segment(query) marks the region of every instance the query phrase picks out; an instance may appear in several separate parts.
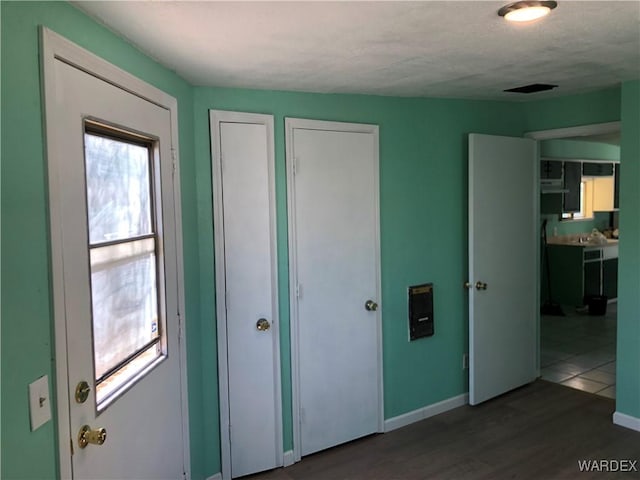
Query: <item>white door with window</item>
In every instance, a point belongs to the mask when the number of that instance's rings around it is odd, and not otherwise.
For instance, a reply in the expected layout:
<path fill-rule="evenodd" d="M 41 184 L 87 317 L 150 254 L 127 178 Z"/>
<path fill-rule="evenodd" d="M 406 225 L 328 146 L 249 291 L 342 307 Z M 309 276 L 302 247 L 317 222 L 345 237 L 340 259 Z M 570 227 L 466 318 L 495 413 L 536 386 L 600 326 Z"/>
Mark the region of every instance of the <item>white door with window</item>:
<path fill-rule="evenodd" d="M 537 274 L 538 250 L 537 220 L 538 216 L 538 169 L 536 143 L 530 139 L 469 134 L 469 284 L 470 403 L 474 405 L 533 381 L 537 375 L 537 346 L 538 296 Z"/>
<path fill-rule="evenodd" d="M 112 72 L 109 65 L 52 33 L 45 30 L 45 83 L 55 309 L 61 461 L 61 475 L 81 479 L 180 479 L 189 472 L 183 341 L 180 337 L 180 279 L 179 216 L 174 163 L 172 159 L 174 128 L 171 110 L 97 77 Z M 113 82 L 123 81 L 136 88 L 143 83 L 115 69 Z M 76 65 L 97 70 L 88 73 Z M 152 95 L 158 91 L 149 86 Z"/>
<path fill-rule="evenodd" d="M 297 456 L 302 456 L 382 430 L 381 323 L 377 304 L 380 298 L 378 186 L 378 126 L 286 119 L 289 180 L 290 264 L 291 272 L 292 338 L 294 354 L 294 430 Z"/>
<path fill-rule="evenodd" d="M 282 466 L 281 400 L 278 314 L 273 127 L 273 116 L 221 111 L 211 111 L 212 164 L 216 245 L 216 293 L 218 333 L 223 478 L 238 477 Z"/>

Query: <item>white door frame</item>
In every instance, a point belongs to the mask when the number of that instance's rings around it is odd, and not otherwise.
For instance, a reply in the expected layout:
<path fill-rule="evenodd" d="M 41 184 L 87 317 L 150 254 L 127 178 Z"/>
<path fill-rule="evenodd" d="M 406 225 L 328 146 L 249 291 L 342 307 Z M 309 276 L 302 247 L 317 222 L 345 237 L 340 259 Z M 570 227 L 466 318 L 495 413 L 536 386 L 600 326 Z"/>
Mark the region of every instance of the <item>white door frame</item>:
<path fill-rule="evenodd" d="M 55 62 L 62 61 L 169 111 L 171 124 L 171 135 L 174 175 L 173 183 L 175 214 L 176 266 L 178 285 L 178 314 L 180 322 L 179 360 L 181 376 L 181 399 L 184 473 L 190 478 L 190 462 L 186 346 L 184 327 L 185 320 L 184 279 L 179 159 L 178 150 L 178 104 L 175 98 L 84 49 L 45 27 L 40 27 L 41 69 L 42 73 L 45 111 L 44 120 L 45 132 L 52 132 L 56 123 L 55 108 L 56 89 Z M 56 367 L 57 422 L 60 478 L 73 478 L 71 441 L 73 434 L 70 429 L 70 408 L 65 303 L 61 209 L 60 205 L 61 189 L 60 180 L 64 174 L 54 157 L 59 140 L 54 134 L 47 134 L 46 139 L 48 174 L 51 247 L 51 278 L 53 289 L 53 305 Z"/>
<path fill-rule="evenodd" d="M 287 175 L 287 207 L 289 262 L 290 335 L 291 357 L 292 403 L 293 443 L 293 455 L 296 462 L 301 460 L 300 440 L 301 436 L 300 413 L 300 363 L 299 340 L 299 317 L 296 287 L 298 283 L 295 212 L 295 164 L 293 140 L 293 130 L 297 128 L 312 130 L 373 134 L 374 138 L 375 232 L 376 274 L 376 286 L 379 292 L 377 298 L 381 299 L 380 246 L 379 178 L 379 127 L 375 125 L 313 120 L 294 118 L 285 118 L 286 163 Z M 378 432 L 384 432 L 383 371 L 381 307 L 376 313 L 378 390 Z"/>
<path fill-rule="evenodd" d="M 620 121 L 582 125 L 577 126 L 553 129 L 526 132 L 523 136 L 537 141 L 575 137 L 606 134 L 621 131 L 622 126 Z M 537 331 L 537 375 L 540 376 L 540 347 L 541 315 L 538 314 Z M 537 275 L 536 283 L 538 290 L 538 299 L 540 296 L 540 283 L 541 279 L 540 264 L 538 260 L 536 269 Z M 541 213 L 540 210 L 540 204 L 538 201 L 536 221 L 539 226 Z M 539 179 L 539 168 L 535 178 L 537 191 L 540 192 Z M 537 258 L 541 259 L 541 248 L 538 244 L 538 249 Z M 538 148 L 538 161 L 540 161 L 540 146 Z"/>
<path fill-rule="evenodd" d="M 614 121 L 605 123 L 593 124 L 562 128 L 526 132 L 524 137 L 536 140 L 541 140 L 560 139 L 574 137 L 597 135 L 619 132 L 622 126 L 620 121 Z"/>
<path fill-rule="evenodd" d="M 210 127 L 211 135 L 214 235 L 215 261 L 218 365 L 220 424 L 222 479 L 231 479 L 231 450 L 229 429 L 224 426 L 230 425 L 227 334 L 225 256 L 224 241 L 221 148 L 219 130 L 221 122 L 264 124 L 267 134 L 267 151 L 269 182 L 269 211 L 271 236 L 272 303 L 273 307 L 271 327 L 273 341 L 276 417 L 276 438 L 277 466 L 283 466 L 282 407 L 279 329 L 278 295 L 276 210 L 275 185 L 274 124 L 272 115 L 215 110 L 210 110 Z"/>

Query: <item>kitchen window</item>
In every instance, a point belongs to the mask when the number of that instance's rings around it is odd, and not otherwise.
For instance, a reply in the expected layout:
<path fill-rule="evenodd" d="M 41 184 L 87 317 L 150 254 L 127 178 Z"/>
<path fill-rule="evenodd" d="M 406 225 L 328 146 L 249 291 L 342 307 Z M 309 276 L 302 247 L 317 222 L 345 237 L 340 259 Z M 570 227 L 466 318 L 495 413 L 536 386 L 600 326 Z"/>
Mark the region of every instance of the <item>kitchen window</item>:
<path fill-rule="evenodd" d="M 580 184 L 580 209 L 578 212 L 568 213 L 563 212 L 561 216 L 561 220 L 584 220 L 593 218 L 593 179 L 587 178 L 583 178 Z"/>

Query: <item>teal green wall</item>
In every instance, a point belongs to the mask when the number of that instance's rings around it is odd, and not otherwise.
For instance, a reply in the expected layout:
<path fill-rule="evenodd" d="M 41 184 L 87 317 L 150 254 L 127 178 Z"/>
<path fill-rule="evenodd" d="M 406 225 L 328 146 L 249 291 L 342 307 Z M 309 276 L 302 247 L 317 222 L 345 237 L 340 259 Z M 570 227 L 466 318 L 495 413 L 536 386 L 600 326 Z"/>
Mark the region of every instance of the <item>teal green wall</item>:
<path fill-rule="evenodd" d="M 55 359 L 49 271 L 48 233 L 46 179 L 42 124 L 37 27 L 42 24 L 179 99 L 179 111 L 185 278 L 192 463 L 195 478 L 202 477 L 203 455 L 201 345 L 199 326 L 199 274 L 193 138 L 192 87 L 176 75 L 151 60 L 68 4 L 56 2 L 4 2 L 0 3 L 1 23 L 2 178 L 1 199 L 2 298 L 1 433 L 2 478 L 55 478 L 57 470 L 57 442 L 54 423 L 50 422 L 34 432 L 30 432 L 27 393 L 28 384 L 42 375 L 49 374 L 52 391 Z"/>
<path fill-rule="evenodd" d="M 377 124 L 380 128 L 380 203 L 385 419 L 467 392 L 467 372 L 461 369 L 462 354 L 467 351 L 467 300 L 462 285 L 467 276 L 467 133 L 472 132 L 512 135 L 522 135 L 519 123 L 519 105 L 512 103 L 382 97 L 358 95 L 332 95 L 209 88 L 196 88 L 194 96 L 198 205 L 200 228 L 201 295 L 204 335 L 209 338 L 214 336 L 213 231 L 211 225 L 211 184 L 208 109 L 219 109 L 273 114 L 275 120 L 276 181 L 283 387 L 285 450 L 292 448 L 287 238 L 284 117 L 292 117 Z M 435 333 L 433 337 L 408 343 L 406 287 L 423 282 L 435 282 Z M 213 385 L 206 392 L 205 404 L 214 402 L 216 391 Z M 205 365 L 215 365 L 214 351 L 206 352 Z"/>
<path fill-rule="evenodd" d="M 548 237 L 554 236 L 554 232 L 557 232 L 557 236 L 580 234 L 584 233 L 586 234 L 591 232 L 594 227 L 601 231 L 605 229 L 609 224 L 609 214 L 602 212 L 596 212 L 593 219 L 581 220 L 559 220 L 559 215 L 555 214 L 551 215 L 552 214 L 541 215 L 541 221 L 547 218 L 547 233 Z"/>
<path fill-rule="evenodd" d="M 220 471 L 213 255 L 208 108 L 267 113 L 275 115 L 280 305 L 282 314 L 282 360 L 286 449 L 291 447 L 291 397 L 288 325 L 286 209 L 283 120 L 286 116 L 378 124 L 380 128 L 380 181 L 385 404 L 386 419 L 467 391 L 467 373 L 460 368 L 462 354 L 467 350 L 467 301 L 461 286 L 466 277 L 467 199 L 467 132 L 514 135 L 528 131 L 620 120 L 621 89 L 550 100 L 519 103 L 310 94 L 193 87 L 66 3 L 0 2 L 2 53 L 2 194 L 2 302 L 1 431 L 2 478 L 55 478 L 57 470 L 57 448 L 54 424 L 50 422 L 35 432 L 29 432 L 27 385 L 43 374 L 54 375 L 54 357 L 49 269 L 46 180 L 38 62 L 38 24 L 45 25 L 100 56 L 178 98 L 179 108 L 183 221 L 192 471 L 194 479 L 205 478 Z M 621 262 L 630 261 L 621 268 L 621 310 L 618 373 L 618 411 L 638 417 L 638 321 L 640 310 L 636 294 L 640 283 L 638 261 L 640 226 L 634 212 L 638 212 L 638 82 L 624 86 L 623 161 L 636 166 L 623 176 Z M 407 341 L 406 286 L 426 281 L 434 281 L 436 336 L 411 343 Z"/>
<path fill-rule="evenodd" d="M 621 91 L 619 87 L 615 87 L 599 91 L 562 97 L 556 97 L 548 99 L 528 102 L 523 104 L 524 128 L 528 131 L 544 130 L 618 121 L 620 120 L 621 98 Z"/>
<path fill-rule="evenodd" d="M 620 146 L 596 142 L 558 139 L 552 140 L 545 140 L 540 142 L 540 156 L 547 157 L 564 158 L 620 161 Z"/>
<path fill-rule="evenodd" d="M 617 374 L 616 411 L 640 419 L 640 240 L 640 165 L 640 81 L 624 83 L 622 90 L 622 161 L 625 167 L 621 176 L 620 209 L 619 279 L 617 365 Z"/>

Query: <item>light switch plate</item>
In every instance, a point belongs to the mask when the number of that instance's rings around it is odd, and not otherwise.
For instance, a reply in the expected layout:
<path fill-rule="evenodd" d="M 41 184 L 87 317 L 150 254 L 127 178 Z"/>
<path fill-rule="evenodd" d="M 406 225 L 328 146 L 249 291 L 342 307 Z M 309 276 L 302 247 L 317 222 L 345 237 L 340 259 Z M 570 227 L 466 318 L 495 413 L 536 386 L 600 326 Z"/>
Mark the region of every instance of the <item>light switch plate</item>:
<path fill-rule="evenodd" d="M 35 430 L 51 419 L 51 411 L 49 389 L 48 380 L 48 376 L 44 375 L 29 385 L 29 399 L 30 411 L 31 431 Z"/>

